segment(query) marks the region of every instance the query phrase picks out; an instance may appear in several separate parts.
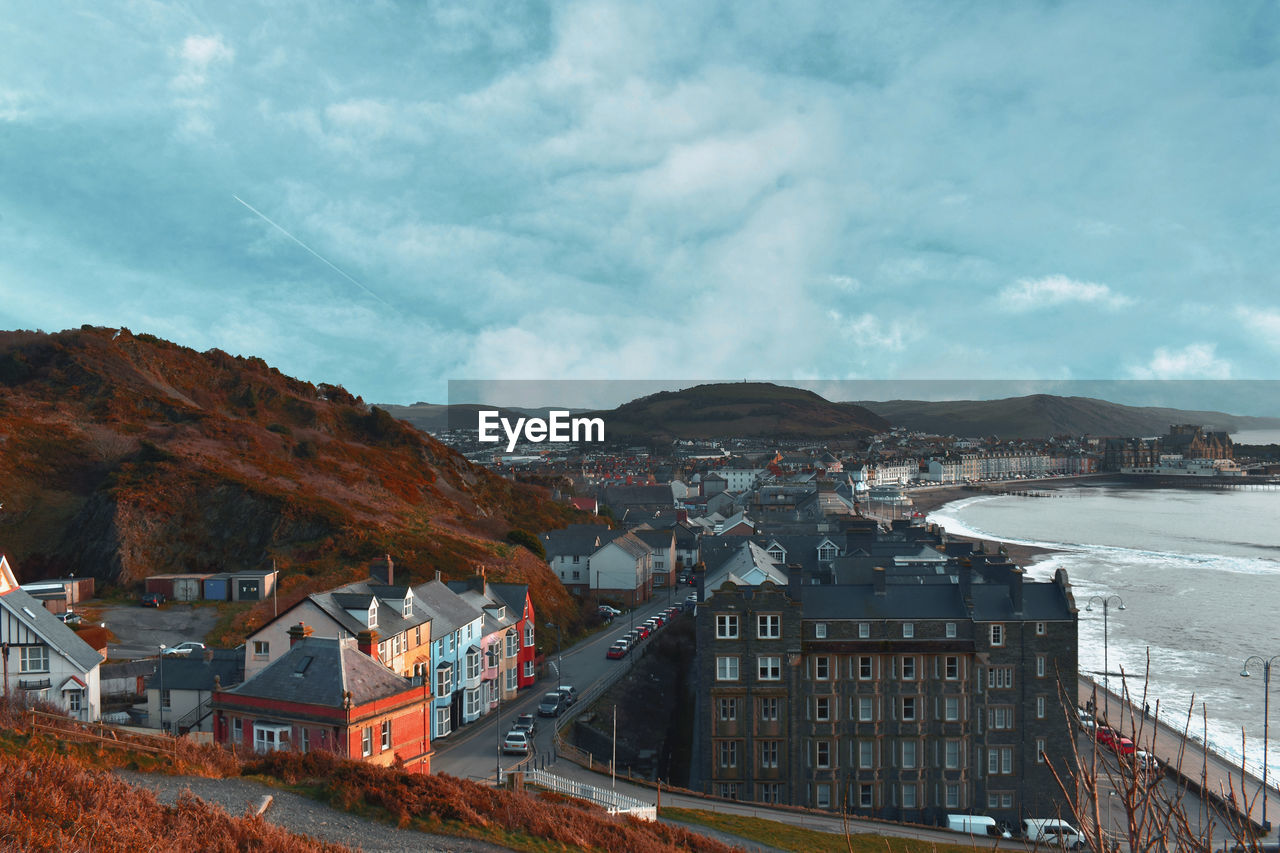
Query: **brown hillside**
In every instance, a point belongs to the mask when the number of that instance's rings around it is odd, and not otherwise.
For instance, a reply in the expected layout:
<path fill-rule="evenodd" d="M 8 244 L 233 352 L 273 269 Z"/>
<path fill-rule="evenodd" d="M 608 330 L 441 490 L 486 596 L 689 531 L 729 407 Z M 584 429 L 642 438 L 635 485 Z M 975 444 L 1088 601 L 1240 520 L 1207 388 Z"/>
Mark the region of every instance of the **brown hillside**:
<path fill-rule="evenodd" d="M 569 618 L 570 600 L 544 564 L 501 540 L 513 527 L 535 531 L 565 524 L 570 513 L 534 488 L 517 485 L 470 464 L 445 446 L 334 385 L 312 385 L 282 375 L 259 359 L 234 357 L 216 349 L 203 353 L 125 330 L 88 328 L 56 334 L 0 332 L 0 546 L 24 579 L 75 574 L 126 586 L 158 572 L 239 570 L 277 563 L 285 592 L 299 595 L 316 581 L 362 575 L 368 558 L 388 552 L 415 582 L 435 575 L 456 577 L 487 564 L 490 579 L 530 583 L 536 604 L 552 618 Z"/>

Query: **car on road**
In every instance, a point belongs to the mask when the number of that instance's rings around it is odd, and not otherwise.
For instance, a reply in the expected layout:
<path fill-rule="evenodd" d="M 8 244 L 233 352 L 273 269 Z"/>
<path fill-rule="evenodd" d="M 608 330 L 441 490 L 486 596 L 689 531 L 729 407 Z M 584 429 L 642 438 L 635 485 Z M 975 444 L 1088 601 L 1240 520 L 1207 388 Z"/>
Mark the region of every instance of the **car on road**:
<path fill-rule="evenodd" d="M 527 713 L 522 713 L 517 718 L 513 726 L 512 731 L 520 731 L 524 732 L 531 737 L 535 735 L 536 731 L 536 718 L 533 714 Z"/>
<path fill-rule="evenodd" d="M 140 601 L 141 606 L 148 607 L 160 607 L 165 601 L 163 594 L 151 592 L 152 593 L 145 593 L 141 596 Z"/>
<path fill-rule="evenodd" d="M 598 610 L 602 617 L 611 618 L 621 615 L 622 611 L 609 605 L 599 605 Z"/>
<path fill-rule="evenodd" d="M 185 657 L 198 652 L 203 652 L 206 647 L 204 643 L 192 641 L 187 641 L 176 645 L 167 647 L 161 652 L 165 656 L 181 656 Z"/>
<path fill-rule="evenodd" d="M 638 633 L 639 639 L 646 639 L 652 631 L 646 626 L 642 624 L 639 628 L 635 629 Z"/>
<path fill-rule="evenodd" d="M 1114 729 L 1099 727 L 1096 736 L 1098 743 L 1107 747 L 1121 755 L 1133 755 L 1136 749 L 1132 740 L 1118 733 Z"/>
<path fill-rule="evenodd" d="M 562 713 L 565 708 L 565 703 L 562 695 L 558 692 L 547 692 L 544 696 L 537 709 L 538 716 L 547 717 L 557 717 Z"/>
<path fill-rule="evenodd" d="M 1161 766 L 1159 760 L 1152 754 L 1145 750 L 1135 750 L 1134 757 L 1135 768 L 1141 773 L 1152 775 L 1158 775 L 1161 771 Z"/>
<path fill-rule="evenodd" d="M 629 645 L 621 640 L 612 644 L 606 652 L 606 658 L 611 659 L 621 659 L 629 652 Z"/>
<path fill-rule="evenodd" d="M 515 754 L 528 755 L 531 753 L 532 747 L 528 734 L 522 731 L 512 730 L 505 736 L 502 748 L 503 754 Z"/>
<path fill-rule="evenodd" d="M 575 687 L 568 685 L 560 685 L 557 690 L 559 694 L 563 697 L 566 707 L 570 706 L 576 703 L 577 699 L 577 693 Z"/>

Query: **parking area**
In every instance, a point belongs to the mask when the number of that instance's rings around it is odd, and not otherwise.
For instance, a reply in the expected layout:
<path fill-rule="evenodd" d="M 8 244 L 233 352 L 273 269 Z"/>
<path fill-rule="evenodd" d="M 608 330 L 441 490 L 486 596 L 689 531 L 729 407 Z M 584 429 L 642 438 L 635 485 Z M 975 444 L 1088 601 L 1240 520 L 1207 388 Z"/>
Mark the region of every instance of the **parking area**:
<path fill-rule="evenodd" d="M 105 605 L 98 607 L 87 603 L 85 609 L 96 613 L 96 621 L 101 621 L 116 636 L 116 642 L 108 644 L 108 658 L 114 662 L 157 656 L 161 645 L 172 646 L 191 640 L 202 641 L 217 621 L 219 613 L 216 607 L 207 605 L 195 606 L 186 602 L 169 602 L 158 608 L 144 607 L 134 604 Z"/>

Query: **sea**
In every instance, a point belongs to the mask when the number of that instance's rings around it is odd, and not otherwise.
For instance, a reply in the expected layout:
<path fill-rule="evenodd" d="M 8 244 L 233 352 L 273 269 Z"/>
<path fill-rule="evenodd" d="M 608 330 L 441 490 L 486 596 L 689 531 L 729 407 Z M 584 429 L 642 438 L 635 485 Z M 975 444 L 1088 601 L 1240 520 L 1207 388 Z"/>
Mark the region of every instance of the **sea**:
<path fill-rule="evenodd" d="M 1148 488 L 1095 481 L 1090 485 L 1054 490 L 1051 497 L 979 496 L 955 501 L 929 514 L 928 520 L 956 534 L 1054 549 L 1027 566 L 1029 578 L 1050 579 L 1058 568 L 1066 569 L 1079 607 L 1079 668 L 1103 682 L 1104 658 L 1109 665 L 1111 687 L 1118 692 L 1122 680 L 1139 706 L 1143 695 L 1161 719 L 1208 741 L 1215 750 L 1260 776 L 1263 758 L 1264 667 L 1254 662 L 1248 678 L 1240 676 L 1247 657 L 1274 657 L 1271 720 L 1280 724 L 1280 488 L 1200 489 Z M 1280 768 L 1280 727 L 1273 727 L 1268 743 L 1268 766 Z M 1235 440 L 1280 443 L 1280 431 L 1269 441 L 1246 435 Z M 1103 598 L 1110 599 L 1104 626 Z"/>

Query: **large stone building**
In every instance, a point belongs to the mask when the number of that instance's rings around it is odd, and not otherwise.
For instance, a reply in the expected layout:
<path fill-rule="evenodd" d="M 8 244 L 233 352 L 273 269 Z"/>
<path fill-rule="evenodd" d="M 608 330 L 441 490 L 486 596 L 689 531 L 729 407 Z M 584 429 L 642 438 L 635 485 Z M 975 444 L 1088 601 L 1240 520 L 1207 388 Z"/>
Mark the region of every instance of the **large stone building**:
<path fill-rule="evenodd" d="M 796 571 L 787 587 L 768 583 L 752 588 L 727 583 L 697 609 L 699 692 L 694 753 L 702 756 L 690 785 L 717 796 L 854 812 L 863 815 L 938 825 L 946 812 L 985 813 L 1004 821 L 1063 813 L 1061 792 L 1049 768 L 1068 765 L 1075 712 L 1060 697 L 1073 696 L 1077 675 L 1077 611 L 1066 575 L 1061 569 L 1051 582 L 1032 582 L 1002 556 L 973 553 L 940 565 L 875 568 L 868 583 L 804 584 Z"/>

